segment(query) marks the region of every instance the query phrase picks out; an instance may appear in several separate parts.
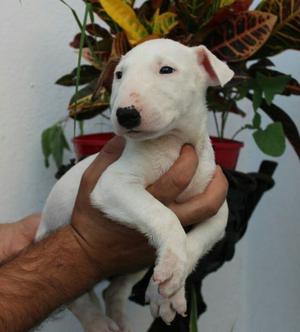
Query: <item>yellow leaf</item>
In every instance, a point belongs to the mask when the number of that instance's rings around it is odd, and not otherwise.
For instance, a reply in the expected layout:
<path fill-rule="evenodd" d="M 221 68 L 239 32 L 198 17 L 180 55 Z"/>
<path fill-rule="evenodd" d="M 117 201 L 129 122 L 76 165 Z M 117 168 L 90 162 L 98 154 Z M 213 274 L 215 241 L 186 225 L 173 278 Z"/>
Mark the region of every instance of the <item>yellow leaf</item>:
<path fill-rule="evenodd" d="M 233 4 L 236 0 L 221 0 L 220 3 L 220 8 L 226 6 Z"/>
<path fill-rule="evenodd" d="M 132 7 L 132 6 L 134 2 L 134 0 L 123 0 L 123 2 L 124 2 L 130 6 Z"/>
<path fill-rule="evenodd" d="M 159 13 L 159 9 L 157 9 L 153 17 L 152 22 L 152 33 L 161 36 L 163 36 L 169 33 L 178 23 L 176 19 L 177 15 L 174 13 L 170 12 L 166 12 L 160 15 Z"/>
<path fill-rule="evenodd" d="M 128 39 L 130 44 L 134 45 L 138 43 L 142 39 L 146 37 L 148 33 L 144 26 L 139 20 L 134 11 L 133 8 L 121 0 L 99 0 L 100 3 L 105 11 L 119 26 L 123 28 L 126 33 Z"/>

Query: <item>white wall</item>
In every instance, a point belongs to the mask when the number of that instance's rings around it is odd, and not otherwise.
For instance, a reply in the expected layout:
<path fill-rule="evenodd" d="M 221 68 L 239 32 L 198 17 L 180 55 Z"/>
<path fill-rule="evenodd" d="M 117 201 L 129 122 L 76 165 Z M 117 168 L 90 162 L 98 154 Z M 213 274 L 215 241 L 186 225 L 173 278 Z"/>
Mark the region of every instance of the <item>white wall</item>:
<path fill-rule="evenodd" d="M 77 29 L 71 14 L 59 1 L 23 1 L 21 5 L 17 0 L 2 0 L 0 4 L 0 104 L 1 111 L 0 150 L 1 154 L 0 183 L 0 213 L 2 221 L 13 220 L 31 212 L 40 210 L 54 181 L 53 174 L 56 169 L 52 166 L 48 171 L 44 168 L 40 145 L 40 134 L 42 130 L 66 114 L 66 105 L 73 90 L 53 85 L 55 80 L 76 66 L 76 54 L 67 46 Z M 299 183 L 300 177 L 299 162 L 289 145 L 286 152 L 279 160 L 280 165 L 275 175 L 276 187 L 266 195 L 252 218 L 246 238 L 238 245 L 238 252 L 233 261 L 225 265 L 221 270 L 207 278 L 204 283 L 204 292 L 209 311 L 200 319 L 199 325 L 202 332 L 227 332 L 236 323 L 236 331 L 243 332 L 295 332 L 299 330 L 300 319 L 297 313 L 300 303 L 300 293 L 298 283 L 300 279 L 299 258 L 300 247 L 299 243 L 300 229 L 297 205 L 300 194 Z M 246 143 L 239 164 L 240 170 L 251 171 L 256 170 L 262 159 L 266 158 L 255 146 L 248 132 L 240 136 Z M 74 318 L 67 312 L 62 319 L 46 323 L 41 331 L 45 332 L 56 331 L 82 331 Z M 300 79 L 299 53 L 289 52 L 277 58 L 276 62 L 280 68 Z M 147 311 L 130 303 L 129 309 L 134 322 L 134 331 L 139 332 L 144 331 L 151 319 Z M 278 98 L 278 102 L 300 125 L 299 98 Z M 82 14 L 82 2 L 78 0 L 68 1 Z M 99 120 L 95 120 L 92 130 L 99 128 Z M 251 113 L 250 105 L 245 102 L 244 107 Z M 235 127 L 236 119 L 232 118 L 230 126 Z"/>

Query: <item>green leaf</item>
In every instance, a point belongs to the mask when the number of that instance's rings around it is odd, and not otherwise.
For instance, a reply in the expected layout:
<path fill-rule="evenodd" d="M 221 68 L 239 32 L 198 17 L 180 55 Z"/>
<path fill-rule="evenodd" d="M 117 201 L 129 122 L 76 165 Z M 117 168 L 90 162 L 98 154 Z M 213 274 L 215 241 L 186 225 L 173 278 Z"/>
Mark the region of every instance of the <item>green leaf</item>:
<path fill-rule="evenodd" d="M 51 131 L 51 151 L 52 155 L 57 167 L 60 167 L 62 164 L 63 156 L 63 152 L 64 144 L 62 140 L 61 129 L 60 127 L 56 126 L 53 129 L 52 133 Z"/>
<path fill-rule="evenodd" d="M 266 101 L 269 105 L 271 104 L 276 94 L 281 94 L 284 90 L 286 86 L 291 79 L 291 76 L 287 75 L 280 75 L 272 77 L 268 77 L 258 72 L 256 76 L 256 81 L 261 88 L 263 90 Z"/>
<path fill-rule="evenodd" d="M 254 111 L 258 111 L 257 110 L 260 106 L 262 99 L 263 91 L 261 87 L 254 81 L 253 84 L 253 98 L 252 103 L 253 101 L 253 107 Z"/>
<path fill-rule="evenodd" d="M 89 65 L 81 65 L 80 72 L 80 78 L 78 84 L 81 85 L 88 83 L 93 80 L 97 78 L 100 74 L 100 71 L 94 67 Z M 72 70 L 69 74 L 63 76 L 56 81 L 56 84 L 64 86 L 74 86 L 76 85 L 77 77 L 77 66 L 76 68 Z"/>
<path fill-rule="evenodd" d="M 285 138 L 283 128 L 281 122 L 276 122 L 268 125 L 265 130 L 259 129 L 253 133 L 253 137 L 256 143 L 261 150 L 263 152 L 268 155 L 276 157 L 282 155 L 285 150 Z"/>
<path fill-rule="evenodd" d="M 162 14 L 160 14 L 160 9 L 157 9 L 152 19 L 152 33 L 159 36 L 164 36 L 168 34 L 178 23 L 176 14 L 172 12 L 165 12 Z"/>
<path fill-rule="evenodd" d="M 255 76 L 257 72 L 259 72 L 267 77 L 276 77 L 284 75 L 284 74 L 280 72 L 273 69 L 270 69 L 262 66 L 260 67 L 253 65 L 252 64 L 249 71 L 252 76 Z M 285 89 L 280 93 L 283 95 L 300 95 L 300 85 L 298 81 L 290 75 L 290 79 L 285 87 Z"/>
<path fill-rule="evenodd" d="M 42 133 L 41 144 L 42 142 L 42 150 L 44 157 L 44 161 L 45 167 L 49 168 L 49 158 L 51 154 L 51 149 L 50 142 L 51 132 L 52 128 L 46 128 Z"/>
<path fill-rule="evenodd" d="M 191 310 L 189 326 L 189 332 L 198 332 L 197 322 L 198 318 L 197 311 L 197 297 L 196 293 L 195 286 L 192 286 L 191 297 Z"/>
<path fill-rule="evenodd" d="M 64 149 L 70 150 L 70 148 L 63 131 L 63 129 L 60 124 L 56 124 L 43 131 L 42 136 L 42 150 L 44 155 L 45 161 L 45 166 L 49 168 L 49 157 L 52 156 L 54 160 L 56 165 L 58 168 L 62 165 Z"/>
<path fill-rule="evenodd" d="M 261 124 L 261 118 L 260 114 L 256 112 L 253 119 L 252 124 L 255 129 L 259 129 Z"/>
<path fill-rule="evenodd" d="M 298 129 L 297 126 L 293 120 L 286 112 L 276 105 L 274 104 L 268 105 L 265 100 L 263 100 L 260 109 L 266 113 L 274 122 L 279 122 L 282 124 L 285 135 L 288 140 L 296 153 L 299 159 L 300 159 L 300 134 Z M 253 100 L 253 95 L 249 94 L 248 92 L 247 97 L 248 99 Z"/>

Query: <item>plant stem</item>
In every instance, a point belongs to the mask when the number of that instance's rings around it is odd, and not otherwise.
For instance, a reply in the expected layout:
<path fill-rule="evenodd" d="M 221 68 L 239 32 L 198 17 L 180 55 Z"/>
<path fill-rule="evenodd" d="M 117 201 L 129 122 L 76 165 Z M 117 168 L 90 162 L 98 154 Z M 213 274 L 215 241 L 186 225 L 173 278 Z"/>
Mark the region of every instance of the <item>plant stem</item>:
<path fill-rule="evenodd" d="M 219 126 L 216 114 L 216 113 L 213 109 L 213 115 L 216 128 L 218 138 L 219 137 L 220 139 L 220 133 Z"/>
<path fill-rule="evenodd" d="M 219 137 L 224 138 L 224 134 L 226 122 L 229 112 L 227 111 L 226 111 L 222 113 L 221 122 L 221 136 Z"/>
<path fill-rule="evenodd" d="M 234 134 L 231 139 L 234 140 L 237 135 L 244 130 L 248 128 L 245 126 L 244 126 L 242 127 L 234 133 Z"/>
<path fill-rule="evenodd" d="M 84 16 L 81 33 L 80 39 L 80 43 L 79 50 L 77 67 L 76 76 L 76 81 L 75 94 L 76 98 L 75 105 L 75 110 L 77 107 L 77 97 L 79 89 L 80 78 L 81 66 L 82 52 L 85 39 L 86 35 L 86 27 L 88 15 L 90 11 L 90 7 L 91 5 L 90 3 L 86 3 L 85 11 Z M 76 136 L 76 112 L 75 114 L 74 120 L 73 135 Z"/>
<path fill-rule="evenodd" d="M 79 123 L 80 135 L 83 135 L 84 133 L 84 120 L 80 120 Z"/>
<path fill-rule="evenodd" d="M 195 286 L 196 285 L 192 285 L 191 294 L 191 309 L 189 327 L 189 332 L 198 332 L 197 323 L 198 319 L 197 306 L 198 308 L 197 302 L 197 298 Z"/>

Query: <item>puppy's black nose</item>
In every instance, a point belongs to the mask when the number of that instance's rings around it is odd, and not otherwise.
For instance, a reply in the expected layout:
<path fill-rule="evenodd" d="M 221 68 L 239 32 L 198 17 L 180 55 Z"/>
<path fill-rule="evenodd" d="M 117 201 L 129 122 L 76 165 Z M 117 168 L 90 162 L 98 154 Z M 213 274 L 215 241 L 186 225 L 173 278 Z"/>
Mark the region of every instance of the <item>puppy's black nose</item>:
<path fill-rule="evenodd" d="M 131 129 L 138 126 L 141 122 L 141 118 L 140 114 L 133 105 L 129 107 L 122 107 L 118 108 L 116 114 L 119 124 L 127 129 Z"/>

